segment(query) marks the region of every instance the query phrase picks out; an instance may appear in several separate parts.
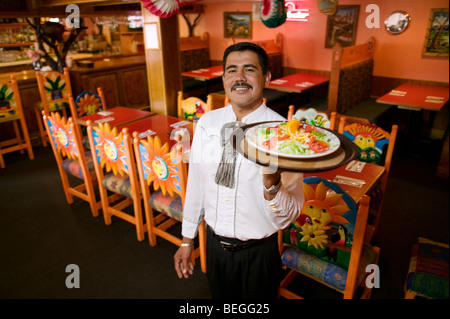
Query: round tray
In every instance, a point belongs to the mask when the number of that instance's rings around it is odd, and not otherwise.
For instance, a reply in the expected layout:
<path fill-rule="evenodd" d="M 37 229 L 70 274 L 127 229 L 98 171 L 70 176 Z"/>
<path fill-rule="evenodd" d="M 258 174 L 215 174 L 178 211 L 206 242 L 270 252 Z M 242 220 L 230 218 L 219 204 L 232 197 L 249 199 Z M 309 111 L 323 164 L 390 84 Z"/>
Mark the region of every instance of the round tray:
<path fill-rule="evenodd" d="M 358 151 L 357 146 L 348 138 L 334 131 L 323 128 L 335 134 L 339 138 L 341 145 L 339 149 L 331 154 L 325 156 L 308 159 L 301 159 L 279 156 L 275 156 L 269 153 L 256 148 L 252 144 L 247 142 L 245 135 L 246 130 L 256 125 L 275 121 L 269 121 L 267 122 L 260 122 L 246 125 L 234 131 L 230 136 L 230 140 L 234 148 L 246 158 L 263 166 L 277 167 L 282 170 L 297 172 L 317 172 L 331 170 L 344 165 L 356 158 Z"/>

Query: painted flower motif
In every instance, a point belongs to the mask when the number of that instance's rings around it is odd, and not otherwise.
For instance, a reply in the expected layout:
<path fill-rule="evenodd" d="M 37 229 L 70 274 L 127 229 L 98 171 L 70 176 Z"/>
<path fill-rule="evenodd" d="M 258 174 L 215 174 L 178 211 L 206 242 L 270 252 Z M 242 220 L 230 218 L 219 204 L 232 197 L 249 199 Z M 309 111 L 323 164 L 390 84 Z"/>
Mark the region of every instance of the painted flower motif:
<path fill-rule="evenodd" d="M 91 95 L 87 93 L 85 95 L 80 98 L 77 104 L 78 110 L 78 115 L 81 116 L 95 114 L 101 107 L 100 99 L 94 95 Z"/>
<path fill-rule="evenodd" d="M 94 140 L 96 152 L 102 168 L 106 167 L 106 171 L 109 172 L 112 170 L 114 174 L 123 176 L 129 172 L 126 165 L 126 158 L 125 147 L 123 141 L 123 135 L 121 131 L 118 135 L 116 128 L 111 129 L 108 123 L 101 123 L 96 127 L 94 129 Z"/>
<path fill-rule="evenodd" d="M 57 149 L 61 151 L 62 155 L 75 160 L 78 156 L 78 151 L 75 145 L 74 133 L 67 122 L 65 118 L 61 118 L 60 114 L 57 112 L 51 114 L 48 120 L 51 133 L 52 139 L 56 145 Z"/>
<path fill-rule="evenodd" d="M 306 224 L 301 227 L 302 228 L 302 232 L 301 233 L 303 236 L 301 240 L 303 242 L 307 241 L 306 242 L 308 243 L 308 247 L 312 245 L 313 246 L 314 246 L 317 250 L 319 246 L 323 249 L 325 244 L 329 241 L 327 240 L 328 236 L 325 233 L 326 230 L 330 228 L 329 226 L 321 228 L 320 229 L 318 225 L 310 225 Z"/>
<path fill-rule="evenodd" d="M 157 136 L 154 138 L 148 135 L 147 140 L 141 140 L 141 145 L 145 148 L 145 152 L 141 152 L 142 156 L 142 163 L 148 186 L 152 183 L 155 190 L 161 189 L 164 196 L 167 192 L 172 197 L 175 193 L 181 196 L 179 181 L 176 155 L 176 151 L 174 148 L 170 153 L 168 142 L 161 146 L 161 139 Z"/>

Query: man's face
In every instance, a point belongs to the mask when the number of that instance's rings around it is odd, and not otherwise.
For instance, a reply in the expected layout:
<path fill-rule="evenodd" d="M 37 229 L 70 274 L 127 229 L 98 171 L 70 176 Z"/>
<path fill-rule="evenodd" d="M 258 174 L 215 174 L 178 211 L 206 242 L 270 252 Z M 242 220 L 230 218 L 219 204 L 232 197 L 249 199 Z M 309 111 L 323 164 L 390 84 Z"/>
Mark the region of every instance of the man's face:
<path fill-rule="evenodd" d="M 226 93 L 233 105 L 237 107 L 251 109 L 259 107 L 261 105 L 263 96 L 263 90 L 270 80 L 271 75 L 268 71 L 266 75 L 262 75 L 262 70 L 257 54 L 252 51 L 237 51 L 229 54 L 227 58 L 225 69 L 223 75 L 223 82 Z"/>

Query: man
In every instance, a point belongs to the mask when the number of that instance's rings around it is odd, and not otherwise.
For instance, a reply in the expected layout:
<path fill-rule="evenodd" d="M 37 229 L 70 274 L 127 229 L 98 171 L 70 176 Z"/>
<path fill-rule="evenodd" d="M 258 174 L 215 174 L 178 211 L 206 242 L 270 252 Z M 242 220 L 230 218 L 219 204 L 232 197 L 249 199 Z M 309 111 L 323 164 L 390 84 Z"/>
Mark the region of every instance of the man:
<path fill-rule="evenodd" d="M 225 91 L 231 102 L 228 106 L 205 113 L 198 122 L 191 149 L 186 197 L 182 227 L 183 243 L 174 256 L 175 270 L 180 278 L 187 278 L 192 274 L 193 268 L 190 258 L 200 222 L 204 219 L 207 225 L 207 275 L 210 285 L 211 297 L 216 298 L 277 298 L 281 269 L 281 264 L 277 241 L 277 230 L 284 228 L 300 214 L 301 207 L 304 201 L 302 187 L 302 174 L 276 171 L 270 171 L 247 159 L 233 149 L 228 140 L 231 131 L 243 124 L 285 119 L 269 108 L 263 102 L 263 89 L 269 83 L 271 76 L 267 66 L 267 54 L 262 48 L 254 44 L 243 42 L 231 46 L 226 49 L 223 60 L 224 69 L 223 80 Z"/>

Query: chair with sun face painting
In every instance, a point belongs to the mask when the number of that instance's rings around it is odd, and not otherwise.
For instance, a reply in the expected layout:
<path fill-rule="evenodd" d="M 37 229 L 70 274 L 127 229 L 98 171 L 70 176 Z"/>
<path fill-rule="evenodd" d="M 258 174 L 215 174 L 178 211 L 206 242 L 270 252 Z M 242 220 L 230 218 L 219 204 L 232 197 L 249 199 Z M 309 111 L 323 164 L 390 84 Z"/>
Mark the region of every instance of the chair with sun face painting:
<path fill-rule="evenodd" d="M 330 117 L 328 117 L 327 113 L 318 111 L 314 108 L 304 109 L 298 109 L 294 114 L 294 109 L 295 109 L 294 105 L 290 105 L 287 118 L 289 120 L 296 118 L 300 120 L 304 124 L 311 124 L 317 126 L 322 127 L 333 130 L 335 129 L 336 112 L 332 112 Z"/>
<path fill-rule="evenodd" d="M 72 94 L 72 90 L 71 85 L 68 68 L 66 66 L 63 73 L 55 71 L 49 71 L 43 75 L 40 71 L 36 71 L 36 77 L 41 101 L 36 104 L 35 112 L 41 139 L 44 146 L 48 145 L 47 144 L 48 137 L 43 127 L 41 115 L 43 110 L 47 115 L 51 112 L 62 112 L 63 116 L 67 116 L 67 109 L 69 108 L 68 93 Z"/>
<path fill-rule="evenodd" d="M 105 224 L 110 225 L 114 216 L 135 225 L 138 242 L 144 240 L 146 231 L 143 219 L 141 204 L 142 198 L 140 192 L 136 169 L 136 165 L 130 136 L 126 127 L 119 133 L 116 128 L 110 128 L 108 123 L 101 123 L 94 127 L 90 120 L 87 123 L 87 133 L 89 140 L 91 152 L 97 178 Z M 109 198 L 108 193 L 114 194 Z M 132 205 L 132 209 L 126 209 Z"/>
<path fill-rule="evenodd" d="M 379 183 L 373 187 L 371 192 L 369 193 L 372 199 L 369 220 L 369 226 L 366 239 L 372 239 L 375 235 L 377 228 L 383 203 L 383 199 L 386 189 L 396 138 L 398 129 L 398 125 L 393 125 L 390 133 L 373 124 L 361 123 L 358 122 L 347 125 L 340 124 L 341 133 L 350 139 L 357 145 L 358 151 L 357 159 L 362 162 L 385 166 L 385 172 Z"/>
<path fill-rule="evenodd" d="M 17 82 L 14 76 L 11 76 L 11 81 L 0 81 L 0 124 L 8 123 L 12 123 L 15 135 L 15 137 L 10 139 L 0 141 L 0 167 L 5 168 L 5 163 L 2 155 L 8 153 L 15 151 L 21 151 L 25 150 L 28 152 L 28 156 L 30 160 L 34 159 L 34 155 L 25 118 L 23 111 L 21 100 Z M 22 137 L 20 131 L 21 127 L 23 138 Z"/>
<path fill-rule="evenodd" d="M 96 179 L 92 159 L 90 152 L 84 150 L 79 133 L 76 125 L 71 117 L 67 121 L 65 117 L 61 117 L 59 113 L 53 112 L 47 115 L 43 111 L 43 122 L 50 137 L 50 141 L 57 164 L 65 195 L 68 203 L 73 204 L 73 195 L 89 203 L 92 215 L 95 217 L 99 216 L 100 201 L 97 201 L 94 190 L 94 186 Z M 68 174 L 77 178 L 83 182 L 72 186 Z M 72 180 L 72 184 L 77 183 Z"/>
<path fill-rule="evenodd" d="M 282 264 L 290 270 L 281 283 L 279 291 L 281 297 L 288 298 L 301 298 L 298 293 L 292 291 L 291 282 L 299 274 L 310 278 L 343 294 L 344 299 L 351 299 L 356 297 L 369 298 L 372 291 L 365 286 L 366 265 L 378 263 L 379 249 L 364 242 L 370 198 L 365 194 L 358 205 L 339 185 L 318 177 L 309 177 L 304 179 L 304 191 L 305 201 L 300 215 L 287 229 L 278 231 L 283 243 L 281 250 Z M 355 296 L 356 289 L 362 285 L 363 294 Z"/>
<path fill-rule="evenodd" d="M 196 121 L 204 114 L 212 109 L 211 105 L 212 103 L 212 97 L 208 95 L 208 99 L 206 103 L 199 98 L 195 97 L 191 97 L 184 99 L 183 96 L 183 92 L 179 90 L 178 95 L 178 118 L 187 120 L 192 121 Z"/>
<path fill-rule="evenodd" d="M 139 139 L 138 134 L 135 132 L 133 140 L 142 192 L 147 223 L 150 246 L 157 246 L 157 237 L 163 238 L 178 246 L 181 246 L 181 238 L 175 236 L 168 231 L 169 228 L 182 221 L 187 179 L 187 166 L 183 159 L 183 148 L 181 143 L 177 143 L 170 151 L 168 143 L 162 145 L 159 136 L 153 137 L 149 136 L 145 139 Z M 199 240 L 198 247 L 193 250 L 193 260 L 200 256 L 200 263 L 202 271 L 206 272 L 205 228 L 203 222 L 199 228 Z"/>
<path fill-rule="evenodd" d="M 75 118 L 83 117 L 84 116 L 94 114 L 98 112 L 103 111 L 107 109 L 104 96 L 101 87 L 97 87 L 97 93 L 89 91 L 85 91 L 79 94 L 74 101 L 73 106 L 71 103 L 70 107 L 72 115 Z"/>

